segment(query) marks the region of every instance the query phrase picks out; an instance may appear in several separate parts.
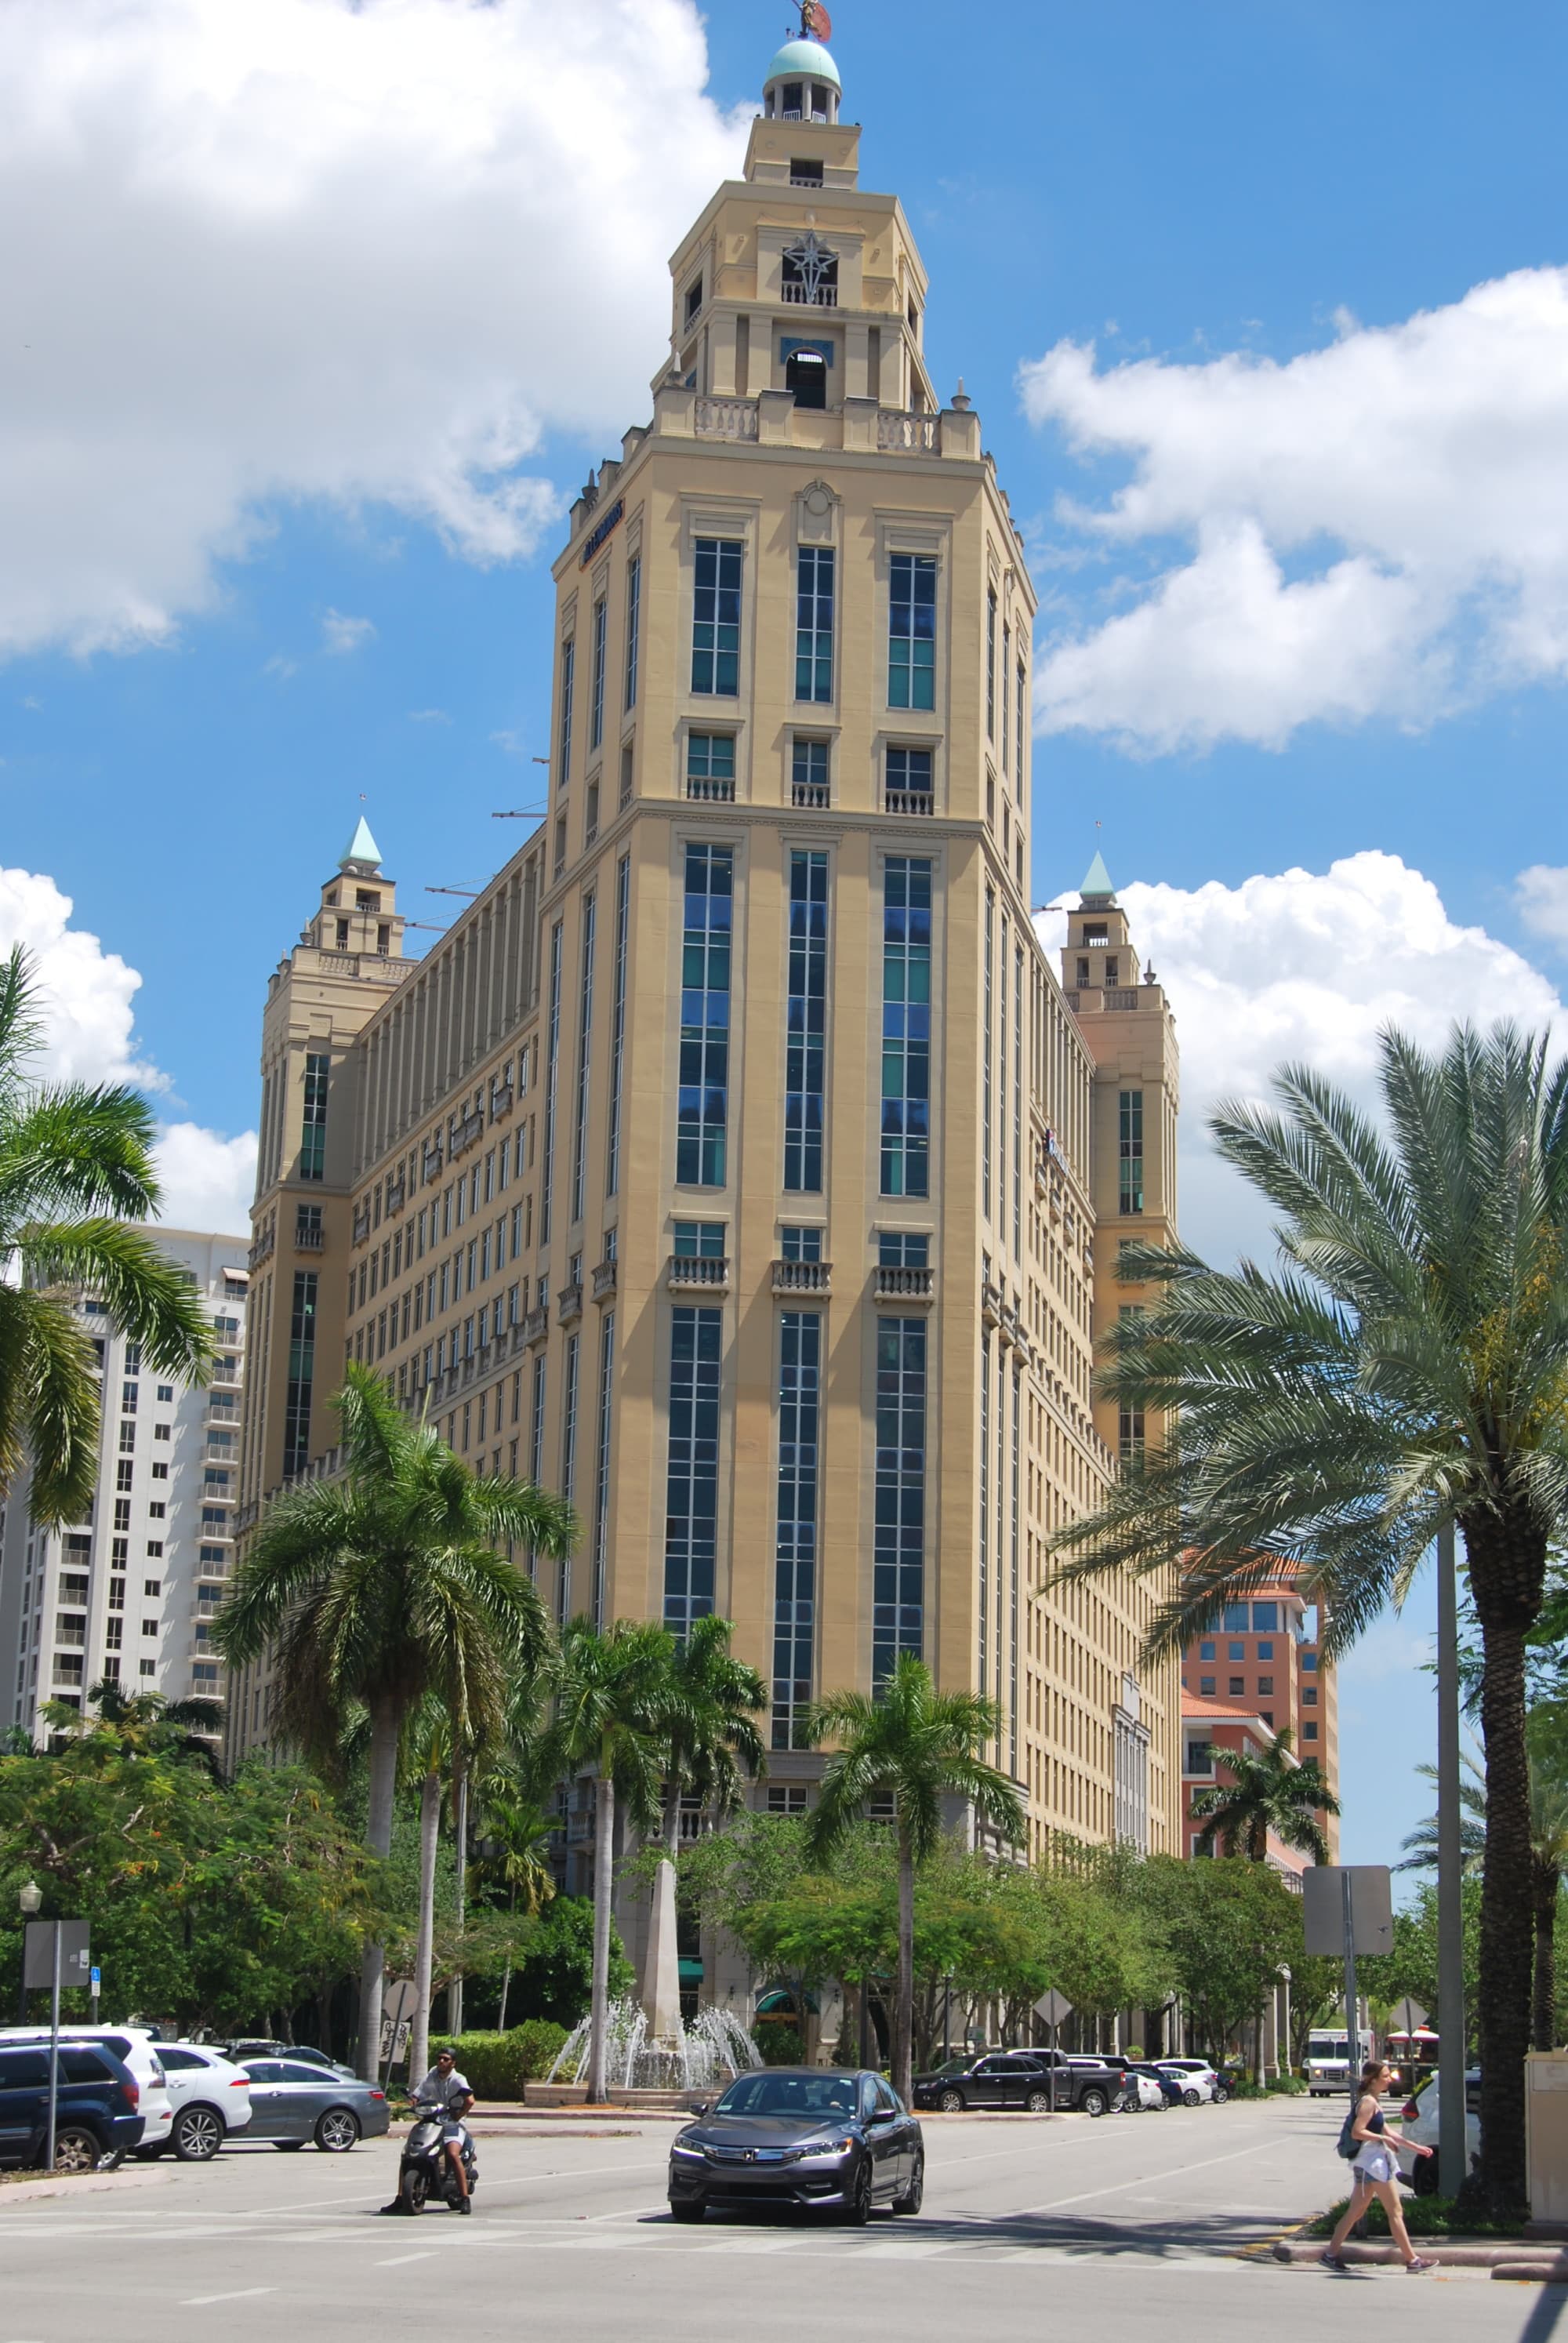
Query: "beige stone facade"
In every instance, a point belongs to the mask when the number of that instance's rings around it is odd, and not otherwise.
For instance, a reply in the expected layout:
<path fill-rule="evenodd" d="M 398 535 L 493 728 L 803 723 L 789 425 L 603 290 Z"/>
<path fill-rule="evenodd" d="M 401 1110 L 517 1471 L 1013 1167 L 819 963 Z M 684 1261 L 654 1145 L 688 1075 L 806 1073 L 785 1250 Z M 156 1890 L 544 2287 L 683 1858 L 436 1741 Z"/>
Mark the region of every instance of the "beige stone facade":
<path fill-rule="evenodd" d="M 859 131 L 837 122 L 837 75 L 799 100 L 789 49 L 753 129 L 744 180 L 722 186 L 672 260 L 672 357 L 653 386 L 653 415 L 578 499 L 559 558 L 548 817 L 422 961 L 403 963 L 391 882 L 351 856 L 272 990 L 264 1044 L 270 1097 L 259 1194 L 246 1492 L 251 1508 L 290 1471 L 330 1465 L 332 1373 L 345 1354 L 373 1360 L 477 1468 L 531 1473 L 571 1496 L 584 1526 L 571 1565 L 544 1589 L 556 1615 L 725 1616 L 775 1689 L 769 1799 L 805 1793 L 820 1761 L 799 1745 L 799 1706 L 820 1689 L 874 1684 L 900 1650 L 920 1650 L 948 1686 L 984 1686 L 1003 1715 L 996 1756 L 1027 1788 L 1032 1829 L 1180 1846 L 1178 1671 L 1141 1669 L 1145 1589 L 1040 1593 L 1052 1528 L 1095 1503 L 1115 1462 L 1115 1429 L 1094 1422 L 1091 1344 L 1114 1308 L 1117 1235 L 1174 1229 L 1175 1044 L 1162 994 L 1135 972 L 1063 991 L 1035 937 L 1027 891 L 1035 792 L 1029 718 L 1033 597 L 1020 538 L 966 399 L 939 405 L 921 352 L 927 281 L 900 205 L 859 186 Z M 300 1199 L 321 1205 L 314 1371 L 302 1450 L 291 1239 Z M 1116 1118 L 1126 1092 L 1144 1097 L 1147 1210 L 1121 1213 Z M 307 1059 L 327 1059 L 324 1177 L 300 1183 Z M 377 944 L 336 939 L 347 891 L 377 894 Z M 266 1733 L 265 1672 L 254 1670 L 234 1707 L 238 1743 Z"/>

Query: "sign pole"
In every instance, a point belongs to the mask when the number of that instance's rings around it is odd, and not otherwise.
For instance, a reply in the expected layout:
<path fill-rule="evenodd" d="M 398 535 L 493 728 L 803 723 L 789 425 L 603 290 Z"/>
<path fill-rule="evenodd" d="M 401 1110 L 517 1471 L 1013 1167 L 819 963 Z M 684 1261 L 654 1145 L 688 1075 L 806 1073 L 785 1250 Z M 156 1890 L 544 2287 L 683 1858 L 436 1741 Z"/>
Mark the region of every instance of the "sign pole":
<path fill-rule="evenodd" d="M 1451 1523 L 1439 1531 L 1437 1544 L 1438 1644 L 1438 1855 L 1439 2189 L 1444 2196 L 1456 2196 L 1466 2178 L 1466 2118 L 1462 1830 L 1456 1571 L 1453 1527 Z"/>
<path fill-rule="evenodd" d="M 1355 1964 L 1355 1948 L 1352 1907 L 1352 1885 L 1351 1868 L 1345 1867 L 1341 1874 L 1343 1926 L 1343 1949 L 1348 2060 L 1348 2084 L 1353 2100 L 1358 2091 L 1360 2069 L 1359 2014 Z"/>
<path fill-rule="evenodd" d="M 57 2108 L 58 2056 L 61 1987 L 62 1923 L 56 1918 L 53 1924 L 50 2060 L 45 2159 L 45 2170 L 51 2175 L 55 2170 Z"/>

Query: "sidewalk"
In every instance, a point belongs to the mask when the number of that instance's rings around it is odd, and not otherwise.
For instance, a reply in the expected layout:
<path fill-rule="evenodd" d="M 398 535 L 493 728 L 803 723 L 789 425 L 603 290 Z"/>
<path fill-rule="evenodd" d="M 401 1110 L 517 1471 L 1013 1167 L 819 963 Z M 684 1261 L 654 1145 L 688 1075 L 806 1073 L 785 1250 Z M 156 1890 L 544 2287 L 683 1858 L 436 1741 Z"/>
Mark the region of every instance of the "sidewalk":
<path fill-rule="evenodd" d="M 1433 2261 L 1441 2267 L 1489 2270 L 1494 2278 L 1568 2284 L 1568 2250 L 1525 2240 L 1447 2240 L 1421 2237 L 1412 2241 L 1422 2258 Z M 1343 2247 L 1342 2258 L 1349 2268 L 1398 2266 L 1402 2258 L 1392 2241 L 1352 2242 Z M 1276 2241 L 1271 2249 L 1274 2260 L 1298 2268 L 1319 2266 L 1326 2243 L 1325 2239 Z"/>

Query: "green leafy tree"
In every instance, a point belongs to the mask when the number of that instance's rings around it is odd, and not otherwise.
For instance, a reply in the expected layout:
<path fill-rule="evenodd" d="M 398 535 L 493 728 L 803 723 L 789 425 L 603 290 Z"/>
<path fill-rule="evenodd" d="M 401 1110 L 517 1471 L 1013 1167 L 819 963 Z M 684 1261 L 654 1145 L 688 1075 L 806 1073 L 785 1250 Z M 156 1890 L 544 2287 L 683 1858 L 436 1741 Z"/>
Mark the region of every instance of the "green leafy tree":
<path fill-rule="evenodd" d="M 1262 1754 L 1216 1747 L 1211 1754 L 1216 1771 L 1226 1777 L 1193 1794 L 1190 1817 L 1203 1824 L 1195 1844 L 1199 1854 L 1208 1856 L 1219 1846 L 1228 1855 L 1242 1852 L 1253 1862 L 1266 1861 L 1270 1834 L 1286 1846 L 1310 1855 L 1316 1865 L 1329 1863 L 1328 1841 L 1316 1817 L 1319 1812 L 1338 1815 L 1341 1807 L 1315 1758 L 1298 1765 L 1292 1755 L 1292 1735 L 1289 1728 L 1279 1733 Z"/>
<path fill-rule="evenodd" d="M 1111 1332 L 1102 1395 L 1173 1430 L 1118 1480 L 1101 1511 L 1062 1535 L 1070 1576 L 1125 1569 L 1168 1578 L 1173 1554 L 1188 1564 L 1155 1620 L 1153 1647 L 1169 1651 L 1217 1621 L 1221 1606 L 1291 1565 L 1326 1614 L 1326 1649 L 1339 1654 L 1408 1585 L 1441 1526 L 1458 1523 L 1483 1651 L 1479 1702 L 1489 1768 L 1481 1976 L 1483 2187 L 1492 2205 L 1513 2207 L 1525 2199 L 1523 2056 L 1530 2037 L 1533 1954 L 1532 1861 L 1525 1715 L 1527 1641 L 1542 1613 L 1549 1546 L 1562 1530 L 1568 1491 L 1568 1066 L 1549 1065 L 1546 1042 L 1504 1024 L 1484 1033 L 1462 1027 L 1435 1056 L 1392 1031 L 1382 1041 L 1383 1131 L 1306 1068 L 1277 1075 L 1278 1112 L 1226 1105 L 1211 1122 L 1220 1154 L 1275 1207 L 1282 1271 L 1214 1272 L 1191 1252 L 1129 1247 L 1122 1277 L 1162 1288 L 1161 1300 Z"/>
<path fill-rule="evenodd" d="M 84 1291 L 103 1299 L 116 1325 L 139 1345 L 147 1368 L 193 1383 L 205 1382 L 213 1358 L 212 1334 L 194 1291 L 146 1229 L 126 1224 L 155 1218 L 161 1200 L 153 1159 L 154 1122 L 145 1100 L 122 1086 L 35 1082 L 27 1071 L 43 1046 L 41 1001 L 29 956 L 18 945 L 0 963 L 0 1495 L 11 1487 L 25 1463 L 32 1463 L 29 1504 L 35 1520 L 50 1524 L 84 1519 L 97 1483 L 100 1413 L 95 1353 L 74 1305 Z"/>
<path fill-rule="evenodd" d="M 1023 1804 L 1012 1781 L 981 1760 L 979 1751 L 1000 1730 L 996 1704 L 970 1693 L 940 1693 L 923 1661 L 902 1654 L 875 1699 L 858 1692 L 839 1692 L 813 1704 L 807 1720 L 807 1736 L 813 1744 L 832 1737 L 839 1745 L 827 1758 L 818 1805 L 809 1822 L 809 1841 L 818 1859 L 829 1854 L 875 1797 L 892 1794 L 899 1862 L 899 1928 L 893 2018 L 893 2080 L 907 2105 L 912 2079 L 916 1872 L 931 1859 L 941 1841 L 943 1801 L 953 1795 L 969 1801 L 980 1819 L 1008 1843 L 1020 1844 L 1026 1830 Z"/>
<path fill-rule="evenodd" d="M 591 2010 L 596 1912 L 591 1899 L 560 1895 L 546 1905 L 533 1923 L 526 1945 L 518 1951 L 513 1970 L 516 1998 L 515 2023 L 548 2018 L 569 2029 Z M 612 1923 L 606 1948 L 606 1998 L 623 1996 L 633 1989 L 636 1976 Z"/>
<path fill-rule="evenodd" d="M 1294 1966 L 1303 1943 L 1301 1905 L 1271 1866 L 1237 1856 L 1181 1863 L 1170 1858 L 1151 1863 L 1150 1888 L 1174 1984 L 1206 2048 L 1216 2061 L 1222 2059 L 1246 2026 L 1257 2022 L 1283 1965 Z"/>
<path fill-rule="evenodd" d="M 547 1740 L 555 1769 L 568 1774 L 590 1765 L 596 1775 L 594 1929 L 589 2076 L 589 2098 L 602 2102 L 607 2087 L 606 2025 L 609 1997 L 609 1946 L 614 1872 L 614 1836 L 618 1800 L 633 1827 L 647 1834 L 658 1825 L 675 1641 L 661 1624 L 622 1620 L 603 1633 L 586 1616 L 570 1621 L 562 1636 L 553 1724 Z"/>
<path fill-rule="evenodd" d="M 509 1541 L 557 1558 L 570 1550 L 576 1522 L 565 1503 L 521 1480 L 475 1477 L 426 1421 L 409 1421 L 380 1378 L 351 1363 L 338 1400 L 344 1474 L 283 1492 L 265 1512 L 214 1628 L 214 1642 L 232 1667 L 275 1652 L 280 1734 L 327 1767 L 337 1766 L 347 1717 L 361 1703 L 368 1721 L 367 1847 L 383 1858 L 389 1850 L 399 1743 L 421 1700 L 437 1698 L 457 1736 L 470 1746 L 502 1733 L 513 1679 L 538 1674 L 549 1652 L 548 1622 L 533 1584 L 495 1549 Z M 384 1954 L 379 1943 L 367 1942 L 362 1967 L 358 2048 L 361 2073 L 374 2076 L 379 2039 Z"/>

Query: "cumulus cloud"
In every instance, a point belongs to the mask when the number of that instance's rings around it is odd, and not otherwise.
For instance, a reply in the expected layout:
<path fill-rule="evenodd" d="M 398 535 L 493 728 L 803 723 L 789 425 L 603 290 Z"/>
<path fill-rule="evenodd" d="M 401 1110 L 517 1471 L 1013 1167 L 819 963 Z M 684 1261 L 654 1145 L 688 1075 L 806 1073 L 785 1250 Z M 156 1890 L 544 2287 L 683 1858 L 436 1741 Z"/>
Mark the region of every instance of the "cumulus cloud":
<path fill-rule="evenodd" d="M 389 506 L 437 530 L 457 555 L 483 563 L 527 555 L 558 508 L 538 457 L 551 428 L 615 436 L 647 412 L 647 384 L 668 336 L 667 253 L 739 155 L 740 129 L 703 95 L 707 54 L 694 0 L 606 0 L 572 9 L 548 0 L 9 0 L 0 14 L 0 213 L 28 226 L 0 243 L 0 309 L 8 331 L 0 445 L 0 651 L 62 643 L 78 650 L 158 642 L 216 596 L 220 564 L 246 551 L 285 501 Z"/>
<path fill-rule="evenodd" d="M 1131 478 L 1100 505 L 1061 504 L 1060 522 L 1119 567 L 1107 603 L 1048 633 L 1037 670 L 1037 718 L 1042 729 L 1097 731 L 1138 752 L 1202 749 L 1228 739 L 1279 749 L 1302 724 L 1384 719 L 1419 727 L 1501 688 L 1568 676 L 1568 268 L 1534 268 L 1476 287 L 1458 302 L 1384 328 L 1342 320 L 1336 342 L 1282 364 L 1234 353 L 1195 366 L 1152 359 L 1100 369 L 1093 347 L 1064 341 L 1020 370 L 1024 409 L 1037 425 L 1056 427 L 1079 457 L 1127 461 Z"/>
<path fill-rule="evenodd" d="M 1183 1237 L 1210 1258 L 1229 1261 L 1240 1250 L 1267 1252 L 1269 1216 L 1211 1151 L 1204 1126 L 1218 1099 L 1265 1097 L 1271 1073 L 1282 1061 L 1304 1061 L 1369 1105 L 1374 1103 L 1378 1031 L 1394 1023 L 1428 1046 L 1439 1046 L 1455 1020 L 1488 1022 L 1505 1014 L 1538 1030 L 1562 1015 L 1557 991 L 1525 959 L 1482 928 L 1454 922 L 1432 880 L 1394 855 L 1365 850 L 1334 862 L 1323 873 L 1295 870 L 1190 890 L 1137 882 L 1118 890 L 1145 964 L 1153 963 L 1172 1003 L 1181 1055 L 1181 1217 Z M 1055 948 L 1066 924 L 1054 913 L 1039 922 L 1042 939 Z"/>
<path fill-rule="evenodd" d="M 144 980 L 120 955 L 106 950 L 98 936 L 72 923 L 73 903 L 49 877 L 16 869 L 0 869 L 0 954 L 21 943 L 34 963 L 44 1041 L 36 1071 L 52 1080 L 130 1084 L 156 1096 L 170 1091 L 170 1080 L 139 1053 L 135 1032 L 135 997 Z M 231 1140 L 187 1121 L 160 1123 L 156 1146 L 159 1174 L 165 1192 L 163 1220 L 171 1224 L 226 1234 L 246 1230 L 255 1172 L 257 1135 L 252 1131 Z"/>
<path fill-rule="evenodd" d="M 347 656 L 375 639 L 377 628 L 369 618 L 350 616 L 329 608 L 323 618 L 323 649 L 328 656 Z"/>
<path fill-rule="evenodd" d="M 1520 872 L 1515 883 L 1515 903 L 1522 921 L 1528 930 L 1560 947 L 1568 946 L 1568 868 L 1535 864 Z"/>

